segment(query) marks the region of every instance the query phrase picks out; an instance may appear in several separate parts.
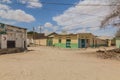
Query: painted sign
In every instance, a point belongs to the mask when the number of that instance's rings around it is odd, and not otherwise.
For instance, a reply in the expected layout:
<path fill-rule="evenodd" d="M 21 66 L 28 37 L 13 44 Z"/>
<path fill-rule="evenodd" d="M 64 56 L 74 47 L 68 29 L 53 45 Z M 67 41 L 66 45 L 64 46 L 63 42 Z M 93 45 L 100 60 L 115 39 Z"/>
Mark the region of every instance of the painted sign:
<path fill-rule="evenodd" d="M 6 25 L 2 23 L 0 23 L 0 34 L 6 34 Z"/>
<path fill-rule="evenodd" d="M 7 48 L 7 35 L 1 35 L 1 47 L 2 49 Z"/>

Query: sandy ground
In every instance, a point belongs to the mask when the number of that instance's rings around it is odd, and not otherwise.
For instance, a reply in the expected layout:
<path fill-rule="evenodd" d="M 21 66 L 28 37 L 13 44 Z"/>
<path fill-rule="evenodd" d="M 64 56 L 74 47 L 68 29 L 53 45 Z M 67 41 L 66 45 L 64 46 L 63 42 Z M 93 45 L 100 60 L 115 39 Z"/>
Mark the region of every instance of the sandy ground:
<path fill-rule="evenodd" d="M 2 55 L 0 57 L 0 80 L 120 80 L 120 62 L 115 60 L 110 60 L 108 59 L 106 60 L 98 58 L 94 55 L 92 55 L 90 54 L 96 50 L 97 49 L 87 49 L 75 50 L 63 49 L 44 47 L 35 47 L 37 48 L 32 47 L 28 49 L 30 49 L 35 50 L 25 53 L 12 54 Z"/>

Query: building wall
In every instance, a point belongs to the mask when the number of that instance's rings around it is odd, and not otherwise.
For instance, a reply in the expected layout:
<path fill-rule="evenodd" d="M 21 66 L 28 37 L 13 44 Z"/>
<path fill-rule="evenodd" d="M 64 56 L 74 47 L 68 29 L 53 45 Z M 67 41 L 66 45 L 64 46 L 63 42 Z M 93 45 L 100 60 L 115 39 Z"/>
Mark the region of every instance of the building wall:
<path fill-rule="evenodd" d="M 90 45 L 90 38 L 93 37 L 91 34 L 77 34 L 75 35 L 55 35 L 53 39 L 53 45 L 57 47 L 67 48 L 66 47 L 66 39 L 70 39 L 71 40 L 70 47 L 73 48 L 78 48 L 79 43 L 78 45 L 78 39 L 83 39 L 88 40 L 89 38 L 89 47 Z M 59 39 L 61 39 L 61 43 L 59 43 Z M 87 43 L 86 46 L 88 46 Z M 80 45 L 81 45 L 81 44 L 80 43 Z"/>
<path fill-rule="evenodd" d="M 71 48 L 78 48 L 78 39 L 76 38 L 77 39 L 74 38 L 72 39 L 71 40 Z"/>
<path fill-rule="evenodd" d="M 106 46 L 107 44 L 108 43 L 104 40 L 99 39 L 95 37 L 95 36 L 90 33 L 81 33 L 79 34 L 73 34 L 69 35 L 71 34 L 67 35 L 54 35 L 54 37 L 52 37 L 53 42 L 53 46 L 59 47 L 66 48 L 66 40 L 69 39 L 71 40 L 70 44 L 70 48 L 82 48 L 93 47 Z M 59 43 L 59 39 L 61 39 L 61 43 Z M 83 47 L 83 42 L 82 42 L 84 39 L 84 45 Z"/>
<path fill-rule="evenodd" d="M 53 38 L 53 44 L 54 44 L 58 43 L 58 39 L 57 38 Z"/>
<path fill-rule="evenodd" d="M 116 47 L 119 48 L 120 48 L 120 39 L 116 39 Z"/>
<path fill-rule="evenodd" d="M 107 40 L 108 45 L 107 43 L 108 48 L 109 47 L 112 46 L 112 40 Z"/>
<path fill-rule="evenodd" d="M 90 38 L 92 39 L 88 39 L 90 40 L 90 44 L 89 47 L 94 47 L 95 42 L 94 38 Z"/>
<path fill-rule="evenodd" d="M 94 44 L 94 40 L 95 36 L 90 33 L 82 33 L 78 34 L 78 39 L 81 39 L 79 40 L 84 39 L 85 41 L 85 47 L 93 47 L 95 43 Z M 82 43 L 80 43 L 79 45 L 80 47 Z M 87 43 L 87 41 L 88 41 L 88 42 Z"/>
<path fill-rule="evenodd" d="M 7 48 L 7 35 L 2 35 L 0 36 L 1 40 L 1 44 L 0 42 L 1 48 L 2 49 Z"/>
<path fill-rule="evenodd" d="M 115 46 L 116 44 L 116 39 L 115 38 L 111 40 L 111 46 Z"/>
<path fill-rule="evenodd" d="M 6 27 L 6 34 L 5 34 L 7 38 L 6 39 L 6 45 L 5 42 L 3 46 L 2 43 L 3 45 L 2 38 L 1 36 L 1 48 L 4 49 L 2 48 L 7 48 L 8 46 L 7 45 L 9 41 L 14 41 L 15 42 L 15 47 L 18 48 L 26 48 L 27 47 L 26 43 L 27 35 L 26 36 L 27 30 L 25 29 L 13 26 L 7 25 L 6 25 L 5 29 Z M 3 34 L 0 35 L 3 36 L 5 35 Z M 10 44 L 13 45 L 14 45 L 14 44 Z"/>
<path fill-rule="evenodd" d="M 34 43 L 37 45 L 46 46 L 47 44 L 47 39 L 37 39 L 33 41 L 35 42 Z"/>
<path fill-rule="evenodd" d="M 71 46 L 70 44 L 71 48 L 77 48 L 78 46 L 77 42 L 78 44 L 77 37 L 78 36 L 74 36 L 64 35 L 55 35 L 53 39 L 53 45 L 57 47 L 67 48 L 66 47 L 66 39 L 70 39 L 71 41 Z M 61 39 L 61 43 L 59 43 L 59 39 Z"/>
<path fill-rule="evenodd" d="M 28 32 L 24 29 L 19 28 L 17 27 L 7 26 L 7 29 L 8 41 L 15 41 L 15 47 L 19 48 L 23 48 L 28 45 L 25 44 L 27 41 L 26 42 L 27 36 L 26 34 Z"/>
<path fill-rule="evenodd" d="M 107 40 L 97 39 L 96 38 L 97 42 L 96 47 L 103 46 L 108 46 L 108 44 Z"/>

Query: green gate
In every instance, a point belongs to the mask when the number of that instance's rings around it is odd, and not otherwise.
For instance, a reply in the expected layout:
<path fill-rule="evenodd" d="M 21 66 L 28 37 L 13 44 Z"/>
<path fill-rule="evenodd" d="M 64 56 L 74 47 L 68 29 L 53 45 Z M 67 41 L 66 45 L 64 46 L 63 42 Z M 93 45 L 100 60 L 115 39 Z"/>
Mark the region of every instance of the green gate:
<path fill-rule="evenodd" d="M 47 46 L 53 46 L 53 40 L 51 39 L 47 39 Z"/>
<path fill-rule="evenodd" d="M 86 39 L 78 39 L 78 48 L 86 48 Z"/>
<path fill-rule="evenodd" d="M 66 48 L 71 48 L 71 40 L 70 39 L 66 39 Z"/>

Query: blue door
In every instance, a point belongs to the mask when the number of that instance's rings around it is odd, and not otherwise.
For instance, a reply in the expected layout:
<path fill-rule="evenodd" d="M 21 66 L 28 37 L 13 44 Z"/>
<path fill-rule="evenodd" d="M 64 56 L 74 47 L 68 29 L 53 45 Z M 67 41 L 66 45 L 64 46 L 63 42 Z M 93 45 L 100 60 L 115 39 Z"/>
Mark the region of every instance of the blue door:
<path fill-rule="evenodd" d="M 84 48 L 86 47 L 86 40 L 85 39 L 81 39 L 81 47 Z"/>
<path fill-rule="evenodd" d="M 86 39 L 78 39 L 78 48 L 86 48 Z"/>

